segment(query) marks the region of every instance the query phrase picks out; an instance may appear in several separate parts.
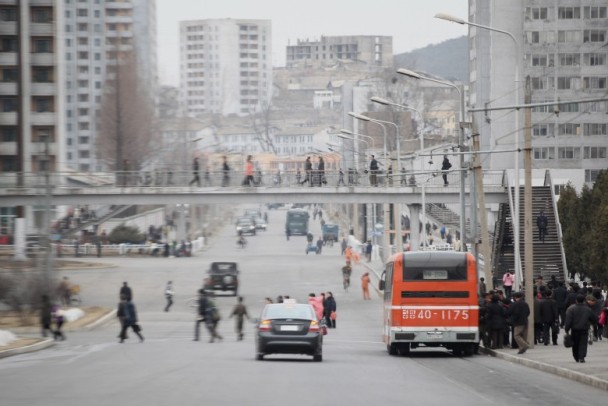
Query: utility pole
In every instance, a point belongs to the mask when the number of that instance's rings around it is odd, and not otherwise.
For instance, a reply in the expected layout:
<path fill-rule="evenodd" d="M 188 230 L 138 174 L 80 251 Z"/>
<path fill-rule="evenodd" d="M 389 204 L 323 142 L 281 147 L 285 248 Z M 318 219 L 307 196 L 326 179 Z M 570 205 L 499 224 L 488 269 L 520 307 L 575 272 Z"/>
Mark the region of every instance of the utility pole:
<path fill-rule="evenodd" d="M 484 271 L 486 283 L 491 283 L 492 279 L 492 256 L 489 237 L 487 218 L 487 212 L 485 204 L 485 196 L 483 188 L 483 175 L 481 161 L 478 152 L 480 149 L 479 133 L 475 128 L 472 134 L 473 142 L 473 149 L 475 153 L 473 157 L 476 192 L 477 199 L 475 201 L 480 205 L 478 210 L 481 232 L 481 237 L 480 250 L 476 249 L 476 254 L 480 251 L 483 256 L 484 262 Z M 476 231 L 471 233 L 476 236 Z"/>
<path fill-rule="evenodd" d="M 532 216 L 532 197 L 531 174 L 532 127 L 531 108 L 526 106 L 524 117 L 524 252 L 525 260 L 524 265 L 525 299 L 532 310 L 534 305 L 533 280 L 533 239 Z M 525 94 L 525 104 L 531 104 L 531 93 L 530 77 L 526 77 Z M 531 348 L 534 346 L 534 329 L 529 327 L 527 340 Z M 534 312 L 531 310 L 529 318 L 529 326 L 534 326 Z"/>
<path fill-rule="evenodd" d="M 28 66 L 24 49 L 30 37 L 21 35 L 22 21 L 27 21 L 29 6 L 22 7 L 21 2 L 17 2 L 16 9 L 17 16 L 16 25 L 16 29 L 18 37 L 16 50 L 18 59 L 17 74 L 17 135 L 16 156 L 17 188 L 22 188 L 24 185 L 24 173 L 25 167 L 24 163 L 25 123 L 24 115 L 26 111 L 26 103 L 24 99 L 24 71 Z M 21 205 L 15 208 L 14 239 L 15 248 L 14 259 L 18 261 L 26 261 L 26 244 L 25 207 Z"/>
<path fill-rule="evenodd" d="M 51 211 L 51 193 L 52 195 L 50 176 L 50 158 L 49 143 L 50 134 L 40 135 L 40 141 L 45 143 L 44 155 L 40 160 L 40 169 L 44 171 L 45 181 L 45 199 L 43 219 L 43 235 L 44 241 L 43 246 L 45 251 L 44 258 L 44 271 L 47 293 L 52 292 L 52 258 L 53 252 L 52 247 L 50 223 L 51 219 L 50 213 Z"/>

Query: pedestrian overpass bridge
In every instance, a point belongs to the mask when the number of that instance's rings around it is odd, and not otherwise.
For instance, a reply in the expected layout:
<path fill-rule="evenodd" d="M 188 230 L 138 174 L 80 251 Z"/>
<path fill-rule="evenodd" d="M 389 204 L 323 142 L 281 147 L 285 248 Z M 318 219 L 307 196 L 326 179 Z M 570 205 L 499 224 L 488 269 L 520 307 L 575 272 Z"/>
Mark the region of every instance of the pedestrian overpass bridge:
<path fill-rule="evenodd" d="M 365 175 L 354 177 L 348 175 L 344 182 L 339 181 L 342 176 L 335 173 L 327 173 L 321 186 L 300 185 L 301 179 L 294 174 L 285 174 L 277 181 L 276 175 L 260 178 L 252 186 L 243 186 L 241 174 L 232 173 L 227 182 L 221 173 L 205 174 L 197 184 L 188 185 L 188 178 L 183 174 L 181 183 L 175 175 L 168 179 L 166 175 L 159 181 L 151 176 L 149 182 L 142 181 L 140 175 L 119 173 L 61 173 L 16 175 L 0 177 L 0 207 L 52 205 L 121 205 L 210 204 L 285 203 L 343 203 L 347 204 L 364 203 L 389 203 L 409 205 L 427 203 L 460 204 L 459 176 L 457 172 L 448 174 L 449 185 L 444 186 L 441 176 L 419 175 L 417 180 L 411 176 L 406 182 L 400 179 L 382 178 L 377 186 L 369 185 L 369 177 Z M 484 171 L 483 179 L 486 204 L 503 203 L 508 202 L 506 177 L 503 171 Z M 465 194 L 469 194 L 473 187 L 467 179 L 465 186 Z"/>

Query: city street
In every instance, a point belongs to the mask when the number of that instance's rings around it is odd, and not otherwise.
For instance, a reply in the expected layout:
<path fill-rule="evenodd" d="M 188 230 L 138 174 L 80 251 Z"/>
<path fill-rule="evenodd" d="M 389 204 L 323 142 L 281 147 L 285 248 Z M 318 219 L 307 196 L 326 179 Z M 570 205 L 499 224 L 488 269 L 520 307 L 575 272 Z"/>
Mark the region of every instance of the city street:
<path fill-rule="evenodd" d="M 374 293 L 371 301 L 362 301 L 359 278 L 366 269 L 362 264 L 355 267 L 350 292 L 342 290 L 340 244 L 324 248 L 322 255 L 305 254 L 305 236 L 293 236 L 287 242 L 284 231 L 285 209 L 268 211 L 268 231 L 247 238 L 249 244 L 243 249 L 237 247 L 234 226 L 229 223 L 215 236 L 207 249 L 190 258 L 95 258 L 90 261 L 108 263 L 108 268 L 58 272 L 82 287 L 83 305 L 115 307 L 122 282 L 127 281 L 132 288 L 146 342 L 140 344 L 133 333 L 123 345 L 118 343 L 119 324 L 114 320 L 93 330 L 69 333 L 67 340 L 41 351 L 0 359 L 0 404 L 8 406 L 59 405 L 191 405 L 371 405 L 415 403 L 429 405 L 598 405 L 607 393 L 585 385 L 485 355 L 459 359 L 442 349 L 417 349 L 408 357 L 390 357 L 381 341 L 382 321 L 381 299 Z M 219 329 L 224 338 L 222 342 L 208 343 L 207 331 L 201 326 L 202 340 L 193 342 L 194 310 L 188 304 L 201 286 L 209 264 L 215 261 L 237 261 L 241 270 L 239 294 L 243 296 L 251 317 L 258 317 L 265 298 L 288 294 L 303 303 L 310 292 L 333 291 L 338 307 L 337 329 L 331 329 L 324 339 L 323 362 L 317 363 L 304 356 L 272 355 L 259 362 L 254 359 L 253 323 L 247 323 L 244 341 L 236 341 L 233 320 L 227 318 L 237 299 L 228 295 L 215 297 L 222 316 Z M 164 286 L 171 279 L 176 294 L 171 312 L 164 312 Z M 320 234 L 320 223 L 310 218 L 315 241 Z"/>

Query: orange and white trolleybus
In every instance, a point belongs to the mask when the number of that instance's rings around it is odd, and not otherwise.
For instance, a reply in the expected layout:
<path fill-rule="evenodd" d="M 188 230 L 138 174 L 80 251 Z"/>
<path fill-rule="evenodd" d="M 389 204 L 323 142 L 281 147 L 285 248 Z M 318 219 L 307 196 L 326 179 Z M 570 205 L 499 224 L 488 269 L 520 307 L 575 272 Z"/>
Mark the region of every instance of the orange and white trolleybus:
<path fill-rule="evenodd" d="M 479 340 L 479 311 L 477 273 L 475 259 L 470 253 L 453 251 L 419 251 L 398 253 L 389 258 L 379 284 L 379 289 L 384 291 L 384 325 L 383 338 L 390 355 L 405 355 L 411 350 L 420 346 L 435 347 L 444 346 L 456 355 L 472 355 L 476 350 Z"/>

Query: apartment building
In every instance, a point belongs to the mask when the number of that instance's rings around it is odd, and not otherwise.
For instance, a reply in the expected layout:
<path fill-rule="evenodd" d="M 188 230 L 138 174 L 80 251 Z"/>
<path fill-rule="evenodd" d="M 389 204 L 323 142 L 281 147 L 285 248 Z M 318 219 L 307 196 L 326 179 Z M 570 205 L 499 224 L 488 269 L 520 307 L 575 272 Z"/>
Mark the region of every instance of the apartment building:
<path fill-rule="evenodd" d="M 12 183 L 26 182 L 39 172 L 60 170 L 64 167 L 65 141 L 63 137 L 65 89 L 63 81 L 63 41 L 57 33 L 63 24 L 63 1 L 53 0 L 19 1 L 3 0 L 0 4 L 0 177 L 3 182 Z M 15 218 L 27 216 L 30 221 L 27 227 L 31 228 L 33 223 L 41 224 L 42 217 L 29 206 L 26 213 L 19 212 L 13 207 L 0 208 L 0 234 L 12 234 Z M 26 173 L 26 177 L 19 177 L 17 173 Z"/>
<path fill-rule="evenodd" d="M 135 52 L 140 76 L 147 85 L 151 97 L 156 98 L 158 88 L 156 38 L 156 0 L 73 0 L 64 2 L 65 72 L 66 106 L 65 115 L 66 124 L 65 133 L 67 148 L 65 163 L 70 168 L 82 171 L 91 171 L 103 169 L 97 158 L 96 141 L 99 130 L 98 112 L 101 104 L 105 81 L 115 68 L 118 54 L 125 52 Z"/>
<path fill-rule="evenodd" d="M 257 112 L 269 105 L 272 93 L 272 36 L 270 20 L 209 19 L 205 20 L 187 21 L 180 22 L 180 101 L 183 114 L 190 116 L 196 116 L 208 113 L 243 116 Z"/>
<path fill-rule="evenodd" d="M 561 184 L 571 181 L 580 190 L 581 185 L 593 183 L 599 171 L 608 167 L 608 102 L 602 102 L 579 104 L 566 102 L 605 97 L 608 87 L 608 6 L 604 0 L 583 0 L 572 2 L 549 0 L 521 0 L 517 1 L 470 1 L 469 21 L 507 31 L 513 35 L 515 42 L 507 35 L 472 26 L 469 31 L 470 45 L 470 58 L 471 104 L 475 107 L 523 104 L 527 77 L 531 91 L 531 102 L 563 101 L 559 106 L 536 107 L 532 111 L 532 169 L 551 169 L 554 182 Z M 523 111 L 515 120 L 515 112 L 498 111 L 475 114 L 475 120 L 481 130 L 482 150 L 514 149 L 517 129 L 520 147 L 523 147 Z M 513 154 L 487 154 L 484 158 L 484 168 L 497 169 L 513 169 Z M 518 164 L 523 168 L 523 157 Z M 516 84 L 516 71 L 519 76 Z"/>
<path fill-rule="evenodd" d="M 286 68 L 298 68 L 332 66 L 338 63 L 362 63 L 362 68 L 371 69 L 382 67 L 393 67 L 393 61 L 392 36 L 376 36 L 356 35 L 354 36 L 323 36 L 318 40 L 298 39 L 296 45 L 287 45 L 286 50 Z"/>

